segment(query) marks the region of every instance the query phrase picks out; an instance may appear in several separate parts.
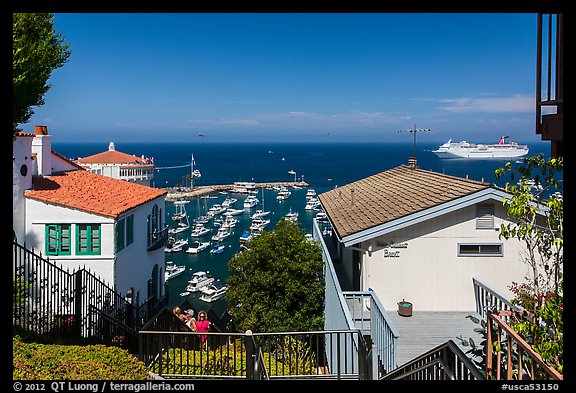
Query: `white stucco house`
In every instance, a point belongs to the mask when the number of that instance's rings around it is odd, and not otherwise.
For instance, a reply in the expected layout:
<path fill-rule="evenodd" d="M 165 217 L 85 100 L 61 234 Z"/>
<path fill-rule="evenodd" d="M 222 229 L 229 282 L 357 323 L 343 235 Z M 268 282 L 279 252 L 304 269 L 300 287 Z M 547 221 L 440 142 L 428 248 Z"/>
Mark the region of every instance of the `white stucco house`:
<path fill-rule="evenodd" d="M 45 126 L 36 126 L 34 133 L 19 132 L 13 142 L 13 232 L 18 242 L 48 258 L 51 262 L 71 271 L 80 268 L 85 268 L 122 294 L 132 294 L 132 298 L 144 301 L 151 296 L 161 297 L 164 289 L 164 246 L 167 230 L 164 220 L 166 191 L 88 172 L 76 164 L 52 150 L 52 136 L 48 134 Z"/>
<path fill-rule="evenodd" d="M 110 142 L 107 151 L 80 158 L 74 161 L 76 164 L 90 172 L 110 177 L 117 179 L 124 180 L 147 186 L 151 186 L 153 182 L 155 165 L 153 164 L 154 159 L 143 155 L 140 157 L 117 151 L 114 142 Z"/>
<path fill-rule="evenodd" d="M 399 166 L 321 194 L 319 199 L 332 227 L 331 247 L 335 248 L 337 256 L 334 263 L 343 290 L 356 291 L 374 290 L 386 310 L 394 310 L 402 299 L 411 302 L 415 311 L 471 311 L 475 309 L 473 278 L 479 279 L 509 298 L 513 297 L 508 286 L 513 282 L 522 283 L 530 272 L 529 266 L 522 261 L 523 244 L 516 239 L 499 239 L 499 227 L 509 222 L 502 200 L 508 196 L 502 189 L 488 183 L 461 178 L 420 169 L 414 164 Z"/>

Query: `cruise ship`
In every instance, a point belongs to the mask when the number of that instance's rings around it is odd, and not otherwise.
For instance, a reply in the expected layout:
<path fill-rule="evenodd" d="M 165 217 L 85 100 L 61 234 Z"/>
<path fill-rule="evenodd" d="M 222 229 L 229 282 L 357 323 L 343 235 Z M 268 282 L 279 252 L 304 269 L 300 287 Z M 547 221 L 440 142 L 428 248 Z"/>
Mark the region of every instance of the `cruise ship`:
<path fill-rule="evenodd" d="M 529 150 L 528 145 L 520 145 L 515 142 L 504 143 L 509 137 L 503 135 L 497 144 L 478 144 L 465 141 L 454 143 L 450 140 L 442 145 L 436 150 L 431 151 L 440 158 L 444 159 L 453 158 L 469 158 L 492 159 L 498 159 L 517 158 L 522 157 L 528 154 Z"/>

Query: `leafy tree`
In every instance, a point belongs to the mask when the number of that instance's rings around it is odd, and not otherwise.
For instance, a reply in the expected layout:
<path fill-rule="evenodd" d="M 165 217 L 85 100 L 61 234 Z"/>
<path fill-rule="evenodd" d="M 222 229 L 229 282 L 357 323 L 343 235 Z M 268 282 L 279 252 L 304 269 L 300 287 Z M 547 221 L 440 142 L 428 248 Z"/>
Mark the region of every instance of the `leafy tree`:
<path fill-rule="evenodd" d="M 229 288 L 225 295 L 236 327 L 241 331 L 250 329 L 255 332 L 305 331 L 322 330 L 323 326 L 324 286 L 322 256 L 320 246 L 315 242 L 307 239 L 299 225 L 281 218 L 274 230 L 263 233 L 249 243 L 249 248 L 235 255 L 229 262 Z"/>
<path fill-rule="evenodd" d="M 509 216 L 513 218 L 515 222 L 500 226 L 500 238 L 516 238 L 525 244 L 524 262 L 531 266 L 532 275 L 526 278 L 528 283 L 521 285 L 513 282 L 510 287 L 517 297 L 511 303 L 519 305 L 531 312 L 532 320 L 513 319 L 511 325 L 547 361 L 562 373 L 563 363 L 563 208 L 562 185 L 557 176 L 563 172 L 563 157 L 546 159 L 541 154 L 524 159 L 523 165 L 513 168 L 511 163 L 506 163 L 505 168 L 499 168 L 494 175 L 498 178 L 508 172 L 512 181 L 517 173 L 521 176 L 518 182 L 507 182 L 505 188 L 512 197 L 504 199 L 503 203 Z"/>
<path fill-rule="evenodd" d="M 39 106 L 44 104 L 44 96 L 51 87 L 47 82 L 54 69 L 62 67 L 67 61 L 70 55 L 69 44 L 65 43 L 61 35 L 55 31 L 53 26 L 54 18 L 53 14 L 47 13 L 13 13 L 13 135 L 17 130 L 17 126 L 27 122 L 33 114 L 32 106 Z"/>

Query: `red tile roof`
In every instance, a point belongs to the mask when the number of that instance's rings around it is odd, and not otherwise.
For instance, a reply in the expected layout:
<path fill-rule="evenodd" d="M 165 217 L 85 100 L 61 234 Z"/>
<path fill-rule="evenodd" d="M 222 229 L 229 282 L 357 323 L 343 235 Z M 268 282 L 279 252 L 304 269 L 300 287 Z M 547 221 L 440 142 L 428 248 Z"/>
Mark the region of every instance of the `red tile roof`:
<path fill-rule="evenodd" d="M 106 163 L 115 164 L 126 164 L 130 163 L 135 164 L 146 164 L 142 158 L 132 155 L 113 150 L 109 150 L 104 152 L 103 152 L 76 160 L 78 164 Z"/>
<path fill-rule="evenodd" d="M 408 166 L 402 165 L 397 167 L 337 188 L 319 195 L 319 199 L 337 234 L 341 238 L 453 200 L 479 191 L 491 187 L 490 183 L 475 181 L 438 173 L 417 168 L 413 169 Z"/>
<path fill-rule="evenodd" d="M 25 191 L 25 196 L 32 199 L 108 217 L 116 218 L 122 213 L 163 195 L 167 194 L 167 191 L 91 173 L 84 170 L 74 170 L 45 177 L 33 176 L 33 189 Z"/>

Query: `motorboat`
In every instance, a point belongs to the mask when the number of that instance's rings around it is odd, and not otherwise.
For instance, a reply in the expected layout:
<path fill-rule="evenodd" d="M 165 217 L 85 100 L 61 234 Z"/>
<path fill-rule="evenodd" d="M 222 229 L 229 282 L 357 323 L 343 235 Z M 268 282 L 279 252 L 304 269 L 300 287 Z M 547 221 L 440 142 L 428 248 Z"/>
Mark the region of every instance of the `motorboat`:
<path fill-rule="evenodd" d="M 206 227 L 202 224 L 196 224 L 193 229 L 191 233 L 191 237 L 200 237 L 209 234 L 211 231 L 211 229 Z"/>
<path fill-rule="evenodd" d="M 323 211 L 322 210 L 318 212 L 315 217 L 318 221 L 327 221 L 328 219 L 328 218 L 327 214 Z"/>
<path fill-rule="evenodd" d="M 230 216 L 239 215 L 243 213 L 245 211 L 242 209 L 238 209 L 228 208 L 224 214 L 226 216 Z"/>
<path fill-rule="evenodd" d="M 257 205 L 258 205 L 259 201 L 257 197 L 251 194 L 252 195 L 248 195 L 246 199 L 244 200 L 243 205 L 244 208 L 251 208 Z"/>
<path fill-rule="evenodd" d="M 464 141 L 455 143 L 450 139 L 445 143 L 441 145 L 438 149 L 431 151 L 441 159 L 458 158 L 498 159 L 519 158 L 528 154 L 529 150 L 528 145 L 520 145 L 515 142 L 504 143 L 510 137 L 502 136 L 497 144 L 485 144 L 471 143 Z"/>
<path fill-rule="evenodd" d="M 221 204 L 214 204 L 209 210 L 209 212 L 211 212 L 215 215 L 221 214 L 225 212 L 226 212 L 227 208 L 222 206 Z"/>
<path fill-rule="evenodd" d="M 168 261 L 166 262 L 165 273 L 165 282 L 171 279 L 180 275 L 186 270 L 185 266 L 181 265 L 177 265 L 172 261 Z"/>
<path fill-rule="evenodd" d="M 242 234 L 239 239 L 240 244 L 245 244 L 249 243 L 252 239 L 252 234 L 248 232 L 246 232 Z"/>
<path fill-rule="evenodd" d="M 253 220 L 252 219 L 252 223 L 249 227 L 250 231 L 263 231 L 265 228 L 271 221 L 270 219 L 258 218 Z"/>
<path fill-rule="evenodd" d="M 269 215 L 272 212 L 268 211 L 260 210 L 256 210 L 254 214 L 251 216 L 252 220 L 265 217 Z"/>
<path fill-rule="evenodd" d="M 199 299 L 206 302 L 213 302 L 217 300 L 222 298 L 226 292 L 229 287 L 219 280 L 218 280 L 206 286 L 201 289 L 202 294 Z"/>
<path fill-rule="evenodd" d="M 305 210 L 313 210 L 317 207 L 320 206 L 320 202 L 319 201 L 316 197 L 309 198 L 305 206 Z"/>
<path fill-rule="evenodd" d="M 221 226 L 221 228 L 230 228 L 228 229 L 235 227 L 238 222 L 239 221 L 231 216 L 226 216 L 226 217 L 222 223 Z"/>
<path fill-rule="evenodd" d="M 295 211 L 291 210 L 293 209 L 291 207 L 289 211 L 285 216 L 285 218 L 289 221 L 294 222 L 298 220 L 299 213 Z"/>
<path fill-rule="evenodd" d="M 221 226 L 218 230 L 216 234 L 210 239 L 213 241 L 218 242 L 222 241 L 231 235 L 231 229 L 227 227 Z"/>
<path fill-rule="evenodd" d="M 287 199 L 291 196 L 291 192 L 287 189 L 283 187 L 284 188 L 281 188 L 276 197 L 277 200 L 282 201 Z"/>
<path fill-rule="evenodd" d="M 237 202 L 237 198 L 234 198 L 230 196 L 227 196 L 223 202 L 222 201 L 221 206 L 229 208 Z"/>
<path fill-rule="evenodd" d="M 313 189 L 308 189 L 306 195 L 306 199 L 315 198 L 317 195 L 316 191 Z"/>
<path fill-rule="evenodd" d="M 187 292 L 197 292 L 202 288 L 210 284 L 214 281 L 214 278 L 210 276 L 209 272 L 202 271 L 198 271 L 193 273 L 192 278 L 188 282 L 186 289 Z"/>
<path fill-rule="evenodd" d="M 186 251 L 188 253 L 195 254 L 199 253 L 204 250 L 208 249 L 211 243 L 210 242 L 206 242 L 194 241 Z"/>
<path fill-rule="evenodd" d="M 169 237 L 165 245 L 164 251 L 169 253 L 182 251 L 184 246 L 188 245 L 188 240 L 186 239 L 177 239 L 173 237 Z"/>
<path fill-rule="evenodd" d="M 225 245 L 218 245 L 210 250 L 210 253 L 213 254 L 221 254 L 225 249 Z"/>

